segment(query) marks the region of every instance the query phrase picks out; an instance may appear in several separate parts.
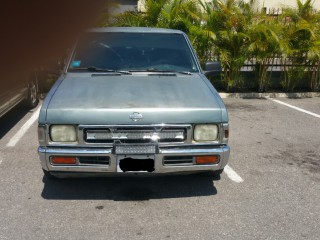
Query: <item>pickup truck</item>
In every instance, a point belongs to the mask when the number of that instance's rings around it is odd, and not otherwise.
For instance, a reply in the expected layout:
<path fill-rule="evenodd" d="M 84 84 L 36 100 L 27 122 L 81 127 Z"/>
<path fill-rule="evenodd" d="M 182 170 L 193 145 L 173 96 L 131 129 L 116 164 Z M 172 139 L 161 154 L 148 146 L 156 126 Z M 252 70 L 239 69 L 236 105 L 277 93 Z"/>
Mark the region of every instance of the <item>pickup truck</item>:
<path fill-rule="evenodd" d="M 158 175 L 165 174 L 207 172 L 214 174 L 221 174 L 228 161 L 230 150 L 228 145 L 229 129 L 227 110 L 221 98 L 206 76 L 219 74 L 221 67 L 218 62 L 207 62 L 205 72 L 201 67 L 187 35 L 178 30 L 147 28 L 97 28 L 86 31 L 79 39 L 62 74 L 45 98 L 40 111 L 38 131 L 39 143 L 38 153 L 45 177 L 81 177 L 123 175 Z"/>

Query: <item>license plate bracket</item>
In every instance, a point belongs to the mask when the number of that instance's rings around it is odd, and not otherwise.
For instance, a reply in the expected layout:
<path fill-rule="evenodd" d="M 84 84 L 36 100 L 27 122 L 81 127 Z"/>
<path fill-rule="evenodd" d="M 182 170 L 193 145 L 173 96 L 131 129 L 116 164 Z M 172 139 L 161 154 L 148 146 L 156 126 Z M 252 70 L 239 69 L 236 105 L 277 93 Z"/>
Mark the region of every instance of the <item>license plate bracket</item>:
<path fill-rule="evenodd" d="M 117 158 L 117 172 L 131 172 L 135 173 L 142 172 L 154 172 L 155 170 L 155 156 L 153 155 L 118 155 Z"/>

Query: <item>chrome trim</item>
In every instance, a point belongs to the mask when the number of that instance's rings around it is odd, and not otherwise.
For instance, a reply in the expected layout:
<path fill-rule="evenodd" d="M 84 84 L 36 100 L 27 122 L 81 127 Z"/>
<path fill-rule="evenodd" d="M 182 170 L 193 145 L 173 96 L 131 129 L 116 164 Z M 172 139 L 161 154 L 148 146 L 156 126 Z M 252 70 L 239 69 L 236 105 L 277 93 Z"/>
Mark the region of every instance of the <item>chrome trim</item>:
<path fill-rule="evenodd" d="M 99 156 L 99 155 L 103 156 L 107 155 L 112 154 L 112 148 L 104 149 L 91 149 L 73 148 L 60 148 L 62 149 L 56 148 L 42 148 L 40 147 L 42 153 L 43 151 L 47 154 L 52 155 L 50 154 L 60 155 L 71 156 L 69 155 L 84 156 L 88 156 L 90 155 Z"/>
<path fill-rule="evenodd" d="M 39 147 L 38 152 L 42 167 L 48 171 L 90 173 L 117 173 L 117 155 L 113 154 L 113 148 L 51 148 Z M 167 147 L 159 148 L 159 154 L 155 154 L 155 169 L 154 174 L 161 173 L 187 172 L 204 171 L 212 171 L 222 169 L 227 164 L 230 152 L 229 146 L 225 145 L 219 146 L 202 146 L 201 148 L 179 147 Z M 49 159 L 53 156 L 59 156 L 57 155 L 68 156 L 106 156 L 110 158 L 109 165 L 96 165 L 74 166 L 61 166 L 51 165 Z M 164 166 L 163 163 L 163 158 L 166 156 L 191 156 L 212 155 L 212 154 L 220 156 L 220 163 L 209 165 L 186 165 Z"/>
<path fill-rule="evenodd" d="M 39 147 L 38 150 L 40 160 L 43 168 L 48 171 L 65 171 L 88 172 L 112 172 L 116 170 L 115 157 L 112 153 L 112 148 L 100 149 L 96 149 L 74 148 L 49 148 Z M 99 165 L 95 164 L 91 165 L 76 165 L 78 166 L 70 165 L 53 165 L 49 162 L 52 156 L 72 156 L 76 157 L 87 156 L 106 156 L 110 158 L 109 165 Z"/>
<path fill-rule="evenodd" d="M 94 129 L 99 128 L 103 129 L 104 128 L 117 128 L 121 127 L 126 128 L 156 128 L 160 129 L 165 128 L 185 128 L 187 131 L 186 135 L 186 139 L 182 142 L 158 142 L 158 146 L 175 146 L 178 144 L 185 145 L 183 144 L 202 145 L 222 144 L 220 143 L 227 144 L 224 142 L 222 142 L 223 138 L 223 124 L 215 123 L 211 123 L 218 125 L 219 136 L 218 140 L 205 142 L 197 142 L 193 140 L 193 134 L 194 124 L 161 124 L 139 125 L 78 125 L 77 129 L 78 137 L 78 142 L 72 143 L 54 142 L 50 141 L 50 134 L 49 132 L 50 124 L 45 124 L 46 138 L 46 146 L 65 147 L 102 147 L 100 146 L 112 147 L 114 143 L 91 143 L 84 141 L 84 128 L 90 128 Z M 226 122 L 225 124 L 229 125 Z"/>
<path fill-rule="evenodd" d="M 177 156 L 164 156 L 163 159 L 163 165 L 166 166 L 179 166 L 194 165 L 195 163 L 195 157 L 193 156 L 183 156 L 179 155 Z"/>
<path fill-rule="evenodd" d="M 181 148 L 182 149 L 177 148 L 159 149 L 159 153 L 165 155 L 215 155 L 215 154 L 219 155 L 220 152 L 221 154 L 221 149 L 224 147 L 219 147 L 215 148 L 201 148 L 197 149 Z"/>
<path fill-rule="evenodd" d="M 103 142 L 103 143 L 119 141 L 121 142 L 126 141 L 131 141 L 134 143 L 150 141 L 151 142 L 162 142 L 166 140 L 169 142 L 180 142 L 185 140 L 186 133 L 185 128 L 173 129 L 169 128 L 165 129 L 150 128 L 146 129 L 128 128 L 125 129 L 120 127 L 120 128 L 111 129 L 107 128 L 97 129 L 87 128 L 84 130 L 85 134 L 85 142 L 94 143 L 99 142 Z M 164 135 L 169 134 L 175 135 L 173 137 L 164 137 Z"/>
<path fill-rule="evenodd" d="M 203 72 L 201 67 L 200 62 L 197 56 L 197 55 L 194 50 L 190 41 L 188 37 L 184 32 L 183 35 L 186 41 L 190 51 L 192 55 L 194 61 L 197 67 L 197 71 L 194 73 L 200 73 L 198 72 L 202 73 Z"/>
<path fill-rule="evenodd" d="M 46 124 L 46 136 L 47 134 L 46 144 L 47 146 L 64 147 L 102 147 L 100 146 L 112 147 L 114 143 L 92 143 L 84 141 L 84 129 L 102 129 L 106 128 L 110 129 L 121 128 L 155 128 L 159 131 L 164 128 L 182 128 L 186 129 L 186 140 L 179 142 L 160 142 L 157 144 L 161 145 L 192 144 L 192 130 L 193 128 L 191 124 L 161 124 L 139 125 L 78 125 L 76 129 L 78 134 L 78 142 L 74 143 L 52 142 L 50 139 L 50 134 L 49 132 L 50 124 Z"/>

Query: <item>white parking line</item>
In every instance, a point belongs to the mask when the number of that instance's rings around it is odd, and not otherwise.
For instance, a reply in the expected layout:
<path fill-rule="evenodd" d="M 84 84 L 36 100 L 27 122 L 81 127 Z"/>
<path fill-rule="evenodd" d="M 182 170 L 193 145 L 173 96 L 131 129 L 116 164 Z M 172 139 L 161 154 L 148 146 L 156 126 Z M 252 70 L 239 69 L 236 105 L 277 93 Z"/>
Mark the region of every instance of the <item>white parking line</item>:
<path fill-rule="evenodd" d="M 303 109 L 298 107 L 296 107 L 292 105 L 286 103 L 275 99 L 267 98 L 268 99 L 272 101 L 283 105 L 291 108 L 296 110 L 310 115 L 315 117 L 320 118 L 320 115 Z"/>
<path fill-rule="evenodd" d="M 233 181 L 237 183 L 240 183 L 244 181 L 229 165 L 226 165 L 224 169 L 224 173 Z"/>
<path fill-rule="evenodd" d="M 2 164 L 3 160 L 3 159 L 0 155 L 0 166 Z M 0 152 L 0 154 L 1 154 L 1 153 Z"/>
<path fill-rule="evenodd" d="M 24 135 L 27 131 L 38 118 L 40 109 L 40 107 L 35 111 L 30 118 L 20 129 L 10 140 L 6 146 L 9 147 L 14 147 Z"/>

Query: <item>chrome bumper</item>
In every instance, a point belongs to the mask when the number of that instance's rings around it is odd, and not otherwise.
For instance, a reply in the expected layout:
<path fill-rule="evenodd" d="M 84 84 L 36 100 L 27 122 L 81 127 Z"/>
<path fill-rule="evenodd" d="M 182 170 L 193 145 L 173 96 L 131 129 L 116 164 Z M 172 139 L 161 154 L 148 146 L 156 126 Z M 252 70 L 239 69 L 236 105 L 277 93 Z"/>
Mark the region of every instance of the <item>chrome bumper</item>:
<path fill-rule="evenodd" d="M 38 152 L 42 167 L 44 170 L 52 172 L 74 172 L 83 174 L 86 173 L 107 173 L 105 174 L 117 173 L 117 159 L 119 155 L 113 154 L 113 148 L 55 148 L 39 147 Z M 179 147 L 159 147 L 158 153 L 151 155 L 154 159 L 155 171 L 150 174 L 164 173 L 185 172 L 210 171 L 218 170 L 224 168 L 228 161 L 230 152 L 230 147 L 227 145 L 223 145 L 219 146 L 197 146 L 196 148 L 192 148 L 192 146 Z M 207 165 L 190 165 L 168 166 L 163 164 L 164 157 L 169 156 L 205 156 L 208 155 L 218 155 L 220 159 L 219 163 Z M 110 158 L 108 165 L 56 165 L 52 165 L 49 159 L 53 156 L 70 156 L 77 157 L 106 156 Z"/>

